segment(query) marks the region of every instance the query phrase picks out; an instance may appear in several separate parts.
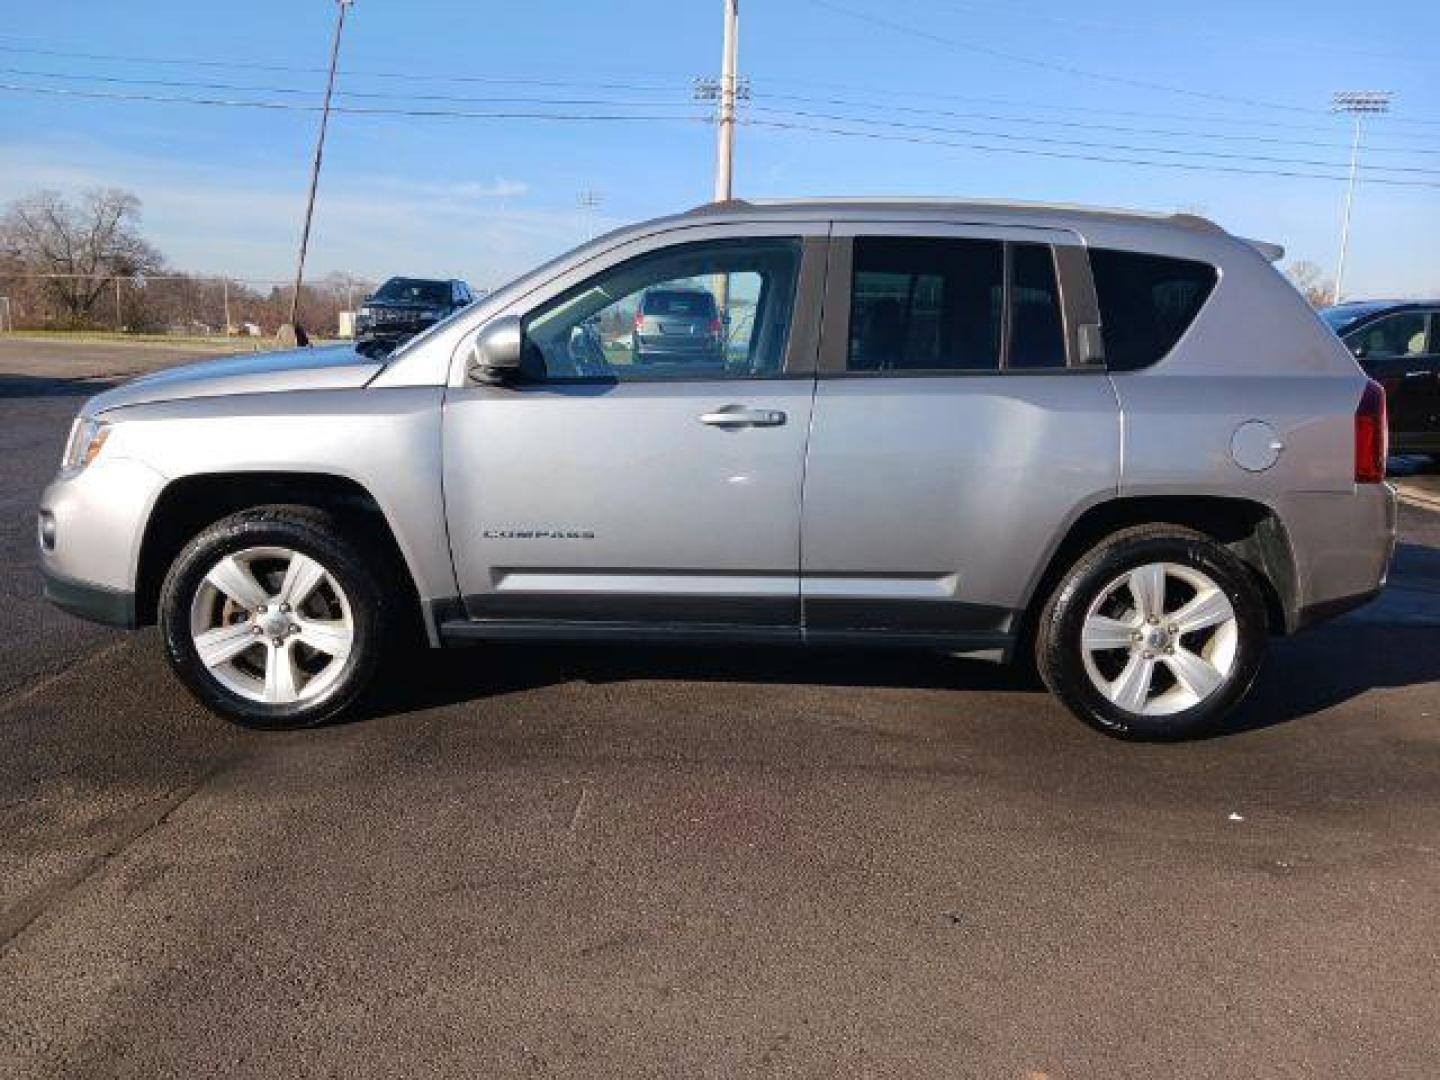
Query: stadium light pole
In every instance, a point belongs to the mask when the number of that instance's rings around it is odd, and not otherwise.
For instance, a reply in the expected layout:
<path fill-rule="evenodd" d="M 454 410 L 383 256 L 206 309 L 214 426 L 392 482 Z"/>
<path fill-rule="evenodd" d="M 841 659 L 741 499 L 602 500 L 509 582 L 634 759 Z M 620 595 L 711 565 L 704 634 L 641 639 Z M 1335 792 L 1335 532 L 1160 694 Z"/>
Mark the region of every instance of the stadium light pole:
<path fill-rule="evenodd" d="M 1348 179 L 1342 222 L 1339 251 L 1332 302 L 1338 304 L 1342 298 L 1343 281 L 1348 245 L 1354 191 L 1357 175 L 1359 154 L 1364 117 L 1369 114 L 1381 114 L 1387 112 L 1394 95 L 1388 91 L 1341 91 L 1332 96 L 1331 112 L 1354 115 L 1354 127 Z"/>
<path fill-rule="evenodd" d="M 323 103 L 321 119 L 312 167 L 307 204 L 299 250 L 294 288 L 290 307 L 289 324 L 296 336 L 298 344 L 301 332 L 298 325 L 298 308 L 306 255 L 312 220 L 337 68 L 338 56 L 347 10 L 354 0 L 336 0 L 338 7 L 338 16 L 333 37 L 327 85 Z"/>

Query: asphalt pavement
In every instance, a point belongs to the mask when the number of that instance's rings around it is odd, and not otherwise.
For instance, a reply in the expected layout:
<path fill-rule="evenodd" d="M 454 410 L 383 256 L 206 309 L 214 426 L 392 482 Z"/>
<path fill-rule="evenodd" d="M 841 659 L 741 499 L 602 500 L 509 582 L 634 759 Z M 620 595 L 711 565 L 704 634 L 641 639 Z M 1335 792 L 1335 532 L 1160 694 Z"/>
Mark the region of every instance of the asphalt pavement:
<path fill-rule="evenodd" d="M 10 628 L 0 662 L 0 1077 L 376 1076 L 579 1077 L 1433 1077 L 1440 1045 L 1440 514 L 1407 503 L 1393 585 L 1377 604 L 1276 646 L 1251 700 L 1225 735 L 1181 745 L 1124 745 L 1089 731 L 1021 676 L 989 665 L 922 655 L 617 647 L 495 648 L 430 656 L 388 675 L 379 698 L 355 721 L 311 732 L 258 735 L 231 729 L 191 703 L 165 669 L 153 630 L 130 635 L 90 628 L 38 604 L 31 513 L 75 409 L 101 370 L 0 376 L 0 611 Z"/>

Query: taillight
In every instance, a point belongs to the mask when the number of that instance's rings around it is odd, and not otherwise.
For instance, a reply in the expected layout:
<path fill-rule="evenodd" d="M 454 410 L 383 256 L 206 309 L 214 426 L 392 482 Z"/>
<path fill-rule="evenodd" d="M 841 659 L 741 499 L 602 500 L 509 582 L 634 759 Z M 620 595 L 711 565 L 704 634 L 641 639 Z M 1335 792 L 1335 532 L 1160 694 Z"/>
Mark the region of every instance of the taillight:
<path fill-rule="evenodd" d="M 721 319 L 717 317 L 709 321 L 708 331 L 710 335 L 718 338 L 722 333 L 722 323 Z"/>
<path fill-rule="evenodd" d="M 1354 417 L 1354 478 L 1356 483 L 1378 483 L 1384 480 L 1386 458 L 1388 454 L 1388 429 L 1385 393 L 1381 385 L 1368 379 Z"/>
<path fill-rule="evenodd" d="M 640 333 L 643 327 L 644 316 L 641 312 L 637 311 L 634 317 L 633 328 L 636 333 Z"/>

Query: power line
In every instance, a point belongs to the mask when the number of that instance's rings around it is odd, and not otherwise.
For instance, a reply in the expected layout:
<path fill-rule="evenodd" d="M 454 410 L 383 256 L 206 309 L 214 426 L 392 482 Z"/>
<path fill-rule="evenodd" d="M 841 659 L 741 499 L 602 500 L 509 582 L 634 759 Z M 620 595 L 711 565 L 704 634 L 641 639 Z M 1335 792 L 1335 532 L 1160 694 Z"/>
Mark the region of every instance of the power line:
<path fill-rule="evenodd" d="M 1098 142 L 1027 134 L 1023 135 L 855 117 L 851 115 L 794 110 L 777 110 L 752 105 L 752 111 L 805 119 L 883 126 L 888 129 L 926 132 L 930 133 L 1074 147 L 1186 157 L 1196 157 L 1320 168 L 1346 169 L 1346 162 L 1278 157 L 1264 155 L 1170 148 L 1135 144 Z M 1440 170 L 1409 166 L 1362 166 L 1367 170 L 1397 172 L 1440 177 Z"/>
<path fill-rule="evenodd" d="M 840 98 L 820 98 L 803 95 L 767 93 L 761 96 L 763 101 L 785 101 L 903 113 L 909 115 L 923 115 L 1011 124 L 1058 127 L 1081 130 L 1113 131 L 1118 133 L 1158 135 L 1168 137 L 1297 146 L 1324 149 L 1347 149 L 1343 143 L 1223 132 L 1194 131 L 1175 128 L 1156 128 L 1005 115 L 991 113 L 917 107 L 891 103 L 879 104 Z M 1371 152 L 1431 155 L 1440 155 L 1440 147 L 1406 147 L 1366 144 Z"/>
<path fill-rule="evenodd" d="M 1068 153 L 1060 151 L 944 140 L 919 136 L 892 135 L 881 132 L 852 130 L 797 122 L 769 121 L 744 118 L 740 122 L 752 127 L 805 132 L 855 138 L 1027 156 L 1108 164 L 1121 164 L 1189 171 L 1322 180 L 1343 183 L 1345 176 L 1293 170 L 1253 169 L 1236 166 L 1199 164 L 1128 157 Z M 1409 180 L 1369 177 L 1363 181 L 1369 184 L 1440 189 L 1440 181 Z"/>
<path fill-rule="evenodd" d="M 868 124 L 884 123 L 887 127 L 1003 139 L 1074 145 L 1096 148 L 1277 163 L 1334 167 L 1338 163 L 1267 157 L 1262 155 L 1061 140 L 1038 136 L 942 127 L 802 110 L 782 110 L 756 104 L 755 111 L 787 116 Z M 1345 149 L 1337 144 L 1316 141 L 1138 127 L 1016 117 L 994 114 L 888 105 L 885 109 L 910 115 L 929 115 L 989 122 L 1137 134 L 1149 134 L 1172 138 L 1256 142 L 1270 145 Z M 355 91 L 336 91 L 337 97 L 373 100 L 429 101 L 499 105 L 516 104 L 555 107 L 669 108 L 690 109 L 692 102 L 625 101 L 606 98 L 550 98 L 495 96 L 366 93 Z M 291 87 L 82 75 L 0 67 L 0 73 L 45 78 L 173 88 L 275 94 L 311 97 L 314 92 Z M 809 102 L 865 109 L 883 108 L 853 100 L 770 93 L 766 100 Z M 1370 152 L 1440 155 L 1440 149 L 1368 146 Z M 1367 166 L 1371 171 L 1428 172 L 1421 168 L 1398 166 Z"/>
<path fill-rule="evenodd" d="M 710 117 L 702 115 L 668 115 L 629 113 L 569 113 L 509 110 L 482 111 L 475 110 L 431 109 L 332 105 L 331 112 L 358 115 L 512 120 L 593 121 L 684 121 L 709 123 Z M 0 82 L 0 91 L 89 99 L 254 109 L 288 112 L 320 112 L 321 105 L 295 102 L 280 102 L 82 90 L 58 87 L 37 87 Z"/>
<path fill-rule="evenodd" d="M 1092 71 L 1070 65 L 1008 52 L 934 33 L 840 5 L 829 0 L 808 0 L 811 4 L 851 18 L 879 26 L 894 32 L 969 52 L 1091 80 L 1227 103 L 1314 115 L 1315 110 L 1300 106 L 1288 105 L 1173 86 L 1144 80 Z"/>
<path fill-rule="evenodd" d="M 325 74 L 329 69 L 317 67 L 261 63 L 251 61 L 221 60 L 66 51 L 44 48 L 0 45 L 0 52 L 47 56 L 64 59 L 195 67 L 235 70 L 250 70 L 299 74 Z M 646 90 L 688 90 L 689 80 L 647 85 L 628 82 L 620 83 L 601 83 L 505 76 L 462 75 L 458 74 L 426 75 L 412 71 L 391 71 L 367 69 L 340 68 L 337 73 L 342 76 L 427 82 L 527 85 L 554 87 L 586 86 L 601 89 Z"/>
<path fill-rule="evenodd" d="M 770 84 L 822 87 L 892 99 L 938 99 L 1092 114 L 1205 123 L 1246 125 L 1322 131 L 1333 130 L 1322 124 L 1297 125 L 1296 120 L 1266 120 L 1258 118 L 1222 117 L 1065 105 L 929 91 L 908 91 L 900 93 L 832 81 L 763 76 L 755 81 Z M 417 72 L 340 68 L 340 76 L 385 79 L 416 83 L 461 83 L 648 92 L 685 92 L 690 88 L 690 80 L 633 82 L 562 80 L 498 75 L 422 74 Z M 54 57 L 63 59 L 324 75 L 326 68 L 241 61 L 85 52 L 0 44 L 0 52 Z M 889 22 L 885 25 L 899 32 L 919 34 L 959 48 L 989 52 L 1021 63 L 1048 63 L 934 35 Z M 1389 124 L 1440 125 L 1440 119 L 1391 116 Z M 1171 90 L 1223 101 L 1247 101 L 1143 83 L 1145 87 Z M 876 19 L 866 13 L 850 11 L 822 0 L 810 0 L 857 18 Z M 1319 117 L 1320 111 L 1296 106 L 1273 106 Z M 1091 76 L 1134 84 L 1134 80 L 1088 72 Z M 1429 138 L 1425 136 L 1391 132 L 1396 137 Z M 1059 64 L 1060 70 L 1079 72 Z"/>
<path fill-rule="evenodd" d="M 1289 131 L 1334 132 L 1334 123 L 1306 123 L 1288 118 L 1284 120 L 1235 115 L 1221 116 L 1076 105 L 993 97 L 983 97 L 940 91 L 896 91 L 845 83 L 784 77 L 763 77 L 755 80 L 758 85 L 788 85 L 824 88 L 879 98 L 880 102 L 862 106 L 869 108 L 884 108 L 894 101 L 921 100 L 950 101 L 978 105 L 995 105 L 1013 108 L 1089 115 L 1127 117 L 1145 120 L 1190 122 L 1206 124 L 1283 129 Z M 1433 140 L 1429 132 L 1412 134 L 1390 131 L 1392 138 Z M 1429 124 L 1437 121 L 1390 116 L 1387 123 L 1406 123 Z"/>
<path fill-rule="evenodd" d="M 883 132 L 851 130 L 784 120 L 771 121 L 742 118 L 740 122 L 763 128 L 804 131 L 834 135 L 1064 159 L 1246 174 L 1336 180 L 1344 177 L 1291 170 L 1283 171 L 1085 154 L 887 134 Z M 353 106 L 332 106 L 332 112 L 360 115 L 499 120 L 542 120 L 568 122 L 682 121 L 709 124 L 711 116 L 620 113 L 429 109 Z M 65 88 L 24 86 L 0 82 L 0 91 L 6 91 L 88 99 L 254 109 L 289 112 L 318 112 L 321 106 L 312 104 L 80 90 Z M 1070 141 L 914 125 L 888 124 L 892 127 L 908 128 L 980 138 L 1082 145 Z M 1115 149 L 1127 152 L 1174 154 L 1178 156 L 1213 156 L 1200 151 L 1179 151 L 1108 144 L 1082 144 L 1098 149 Z M 1440 183 L 1367 176 L 1366 183 L 1437 188 Z M 830 119 L 848 123 L 874 124 L 878 121 L 815 114 L 814 119 Z M 1248 158 L 1241 154 L 1226 157 L 1281 164 L 1292 159 Z M 1316 167 L 1337 167 L 1328 162 L 1295 162 Z"/>
<path fill-rule="evenodd" d="M 537 104 L 570 106 L 591 105 L 607 105 L 621 107 L 693 107 L 690 100 L 670 102 L 652 100 L 636 101 L 618 101 L 606 98 L 549 98 L 369 92 L 362 91 L 336 90 L 335 96 L 340 97 L 373 100 L 431 101 L 457 103 L 518 104 Z M 0 66 L 0 73 L 36 78 L 58 79 L 73 82 L 97 82 L 115 85 L 152 86 L 174 89 L 192 89 L 314 97 L 316 91 L 309 89 L 229 83 L 155 79 L 50 72 Z"/>

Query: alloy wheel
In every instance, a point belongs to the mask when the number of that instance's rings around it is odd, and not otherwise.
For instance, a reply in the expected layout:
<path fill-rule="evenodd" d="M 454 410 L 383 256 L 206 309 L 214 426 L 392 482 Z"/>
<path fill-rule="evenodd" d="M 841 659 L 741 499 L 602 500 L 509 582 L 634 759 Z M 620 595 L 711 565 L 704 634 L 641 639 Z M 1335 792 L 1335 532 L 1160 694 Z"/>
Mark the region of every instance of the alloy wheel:
<path fill-rule="evenodd" d="M 1167 562 L 1144 564 L 1128 571 L 1103 588 L 1088 608 L 1082 626 L 1080 644 L 1085 670 L 1096 690 L 1116 707 L 1138 715 L 1164 716 L 1190 709 L 1209 699 L 1225 685 L 1236 669 L 1240 630 L 1234 607 L 1224 591 L 1206 574 L 1190 566 Z"/>
<path fill-rule="evenodd" d="M 338 680 L 355 643 L 355 623 L 349 599 L 335 576 L 313 557 L 286 547 L 252 547 L 224 556 L 209 569 L 193 597 L 190 610 L 190 634 L 197 656 L 213 678 L 228 690 L 251 701 L 269 705 L 288 705 L 317 698 Z"/>

